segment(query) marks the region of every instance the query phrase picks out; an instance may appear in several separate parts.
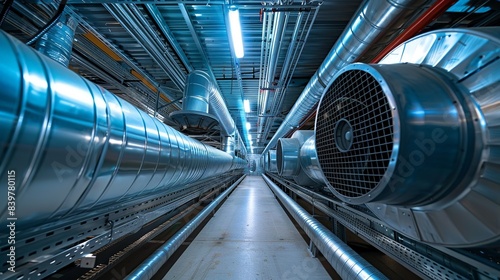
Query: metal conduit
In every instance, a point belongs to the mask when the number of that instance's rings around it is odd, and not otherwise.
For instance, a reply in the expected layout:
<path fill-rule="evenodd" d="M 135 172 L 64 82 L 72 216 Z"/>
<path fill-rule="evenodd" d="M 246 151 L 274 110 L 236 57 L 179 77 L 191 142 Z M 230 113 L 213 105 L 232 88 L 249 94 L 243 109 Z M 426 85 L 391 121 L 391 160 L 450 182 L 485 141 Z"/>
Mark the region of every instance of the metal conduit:
<path fill-rule="evenodd" d="M 310 238 L 313 243 L 321 252 L 330 264 L 340 276 L 343 280 L 350 279 L 387 279 L 382 273 L 364 259 L 345 243 L 344 243 L 327 228 L 315 219 L 306 211 L 288 196 L 275 184 L 266 176 L 262 175 L 269 187 L 291 215 Z"/>
<path fill-rule="evenodd" d="M 161 67 L 179 89 L 183 89 L 185 86 L 185 74 L 176 62 L 169 52 L 164 52 L 165 46 L 161 40 L 157 37 L 157 33 L 152 29 L 147 21 L 135 5 L 119 4 L 102 4 L 108 11 L 122 26 L 142 46 Z"/>
<path fill-rule="evenodd" d="M 16 201 L 20 207 L 16 210 L 17 228 L 22 229 L 36 226 L 49 220 L 66 218 L 79 213 L 125 202 L 158 192 L 245 167 L 245 161 L 190 138 L 182 134 L 119 98 L 42 55 L 2 31 L 0 35 L 0 77 L 0 96 L 3 101 L 0 105 L 0 128 L 3 132 L 0 136 L 1 180 L 7 181 L 7 170 L 14 170 L 18 179 L 16 186 Z M 7 204 L 5 196 L 1 202 L 3 219 L 7 219 Z"/>
<path fill-rule="evenodd" d="M 221 194 L 207 206 L 192 220 L 188 223 L 173 236 L 150 256 L 125 278 L 125 280 L 136 280 L 151 279 L 155 274 L 172 255 L 193 232 L 215 209 L 239 184 L 246 176 L 242 176 L 242 177 Z"/>
<path fill-rule="evenodd" d="M 401 28 L 397 23 L 420 11 L 427 4 L 428 0 L 402 0 L 398 1 L 382 0 L 372 0 L 365 2 L 364 6 L 359 9 L 357 14 L 353 18 L 348 26 L 332 48 L 322 64 L 313 76 L 279 128 L 263 151 L 263 154 L 271 148 L 275 147 L 279 138 L 283 137 L 291 131 L 299 126 L 301 122 L 314 108 L 325 90 L 333 81 L 334 74 L 343 67 L 353 62 L 365 51 L 374 45 L 382 35 Z"/>
<path fill-rule="evenodd" d="M 77 23 L 70 15 L 62 15 L 59 19 L 57 23 L 50 28 L 37 42 L 36 49 L 50 58 L 64 66 L 68 67 L 71 57 L 75 28 L 76 30 Z"/>

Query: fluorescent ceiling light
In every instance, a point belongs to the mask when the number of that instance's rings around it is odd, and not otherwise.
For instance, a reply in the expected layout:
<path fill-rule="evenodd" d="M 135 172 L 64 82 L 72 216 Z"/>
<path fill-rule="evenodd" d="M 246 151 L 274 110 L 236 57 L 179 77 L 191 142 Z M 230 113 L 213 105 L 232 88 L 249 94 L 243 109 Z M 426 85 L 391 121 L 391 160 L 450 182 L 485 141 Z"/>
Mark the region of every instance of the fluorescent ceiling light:
<path fill-rule="evenodd" d="M 249 113 L 250 111 L 250 105 L 249 100 L 245 99 L 247 100 L 244 100 L 244 109 L 246 113 Z"/>
<path fill-rule="evenodd" d="M 252 125 L 248 122 L 246 122 L 246 126 L 247 130 L 250 130 L 251 126 Z"/>
<path fill-rule="evenodd" d="M 238 9 L 234 6 L 229 7 L 229 18 L 231 33 L 232 40 L 235 53 L 235 54 L 237 58 L 242 58 L 244 55 L 243 43 L 242 38 L 241 27 L 240 22 L 239 13 Z"/>
<path fill-rule="evenodd" d="M 252 135 L 250 134 L 248 134 L 248 140 L 251 141 L 252 141 Z"/>

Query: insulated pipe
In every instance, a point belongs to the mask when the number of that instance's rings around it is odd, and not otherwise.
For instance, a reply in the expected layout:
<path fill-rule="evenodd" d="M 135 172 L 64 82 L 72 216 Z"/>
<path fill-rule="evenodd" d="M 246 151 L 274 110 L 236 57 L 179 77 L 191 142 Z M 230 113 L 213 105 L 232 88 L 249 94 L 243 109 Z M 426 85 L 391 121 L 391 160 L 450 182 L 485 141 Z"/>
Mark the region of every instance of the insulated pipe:
<path fill-rule="evenodd" d="M 16 175 L 16 205 L 17 229 L 25 230 L 55 219 L 67 218 L 77 214 L 118 204 L 225 173 L 233 169 L 243 169 L 246 165 L 245 161 L 197 141 L 182 134 L 105 90 L 86 80 L 1 31 L 0 36 L 0 77 L 0 128 L 3 132 L 0 136 L 0 179 L 7 183 L 7 170 L 14 170 Z M 7 219 L 7 208 L 6 195 L 0 199 L 2 219 Z"/>
<path fill-rule="evenodd" d="M 266 176 L 262 175 L 267 184 L 279 200 L 295 220 L 310 238 L 315 245 L 342 279 L 388 279 L 385 276 L 342 241 L 323 225 L 288 196 L 275 184 Z"/>
<path fill-rule="evenodd" d="M 76 21 L 69 15 L 63 16 L 59 18 L 58 22 L 54 25 L 37 41 L 36 48 L 38 51 L 44 54 L 55 61 L 68 68 L 70 61 L 71 57 L 74 34 L 75 29 L 77 25 Z"/>
<path fill-rule="evenodd" d="M 207 206 L 192 220 L 188 223 L 143 262 L 124 279 L 126 280 L 136 280 L 151 279 L 172 255 L 193 232 L 215 209 L 239 184 L 246 176 L 242 176 L 241 178 L 221 194 Z"/>
<path fill-rule="evenodd" d="M 398 30 L 400 27 L 399 23 L 418 12 L 427 4 L 428 0 L 402 0 L 398 1 L 380 0 L 371 0 L 366 2 L 337 41 L 319 68 L 308 83 L 305 88 L 273 137 L 263 151 L 263 153 L 276 146 L 278 139 L 283 137 L 291 131 L 299 126 L 301 122 L 315 107 L 325 90 L 331 83 L 336 72 L 348 64 L 353 62 L 365 51 L 374 45 L 380 37 L 384 34 Z"/>

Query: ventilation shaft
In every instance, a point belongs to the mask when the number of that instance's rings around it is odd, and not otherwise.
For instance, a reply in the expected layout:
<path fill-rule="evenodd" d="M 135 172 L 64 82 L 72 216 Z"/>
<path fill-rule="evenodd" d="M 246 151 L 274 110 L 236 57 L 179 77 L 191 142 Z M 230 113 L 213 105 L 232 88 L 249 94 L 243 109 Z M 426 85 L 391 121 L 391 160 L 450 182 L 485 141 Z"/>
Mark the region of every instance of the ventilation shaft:
<path fill-rule="evenodd" d="M 431 244 L 455 247 L 474 247 L 490 245 L 500 240 L 500 221 L 495 213 L 500 211 L 498 190 L 500 185 L 500 171 L 498 130 L 500 105 L 499 88 L 500 51 L 499 28 L 474 30 L 445 30 L 432 32 L 411 40 L 388 55 L 381 65 L 352 64 L 337 73 L 332 84 L 320 101 L 316 121 L 316 143 L 318 159 L 328 187 L 339 199 L 351 204 L 365 204 L 376 215 L 394 229 L 417 240 Z"/>
<path fill-rule="evenodd" d="M 212 129 L 218 125 L 220 129 L 222 150 L 234 156 L 237 146 L 244 146 L 240 138 L 233 120 L 220 93 L 213 82 L 208 73 L 200 70 L 195 70 L 188 75 L 183 100 L 183 109 L 179 111 L 173 112 L 170 116 L 175 122 L 179 124 L 182 132 L 193 134 L 203 134 Z M 240 147 L 238 154 L 245 149 Z"/>
<path fill-rule="evenodd" d="M 0 35 L 0 77 L 0 95 L 2 99 L 0 106 L 0 169 L 2 182 L 7 182 L 8 171 L 14 170 L 16 178 L 16 210 L 18 238 L 41 225 L 64 222 L 81 213 L 102 214 L 110 207 L 144 197 L 176 190 L 194 182 L 245 167 L 246 161 L 187 137 L 128 103 L 33 50 L 2 31 Z M 7 196 L 1 196 L 2 219 L 7 220 Z"/>

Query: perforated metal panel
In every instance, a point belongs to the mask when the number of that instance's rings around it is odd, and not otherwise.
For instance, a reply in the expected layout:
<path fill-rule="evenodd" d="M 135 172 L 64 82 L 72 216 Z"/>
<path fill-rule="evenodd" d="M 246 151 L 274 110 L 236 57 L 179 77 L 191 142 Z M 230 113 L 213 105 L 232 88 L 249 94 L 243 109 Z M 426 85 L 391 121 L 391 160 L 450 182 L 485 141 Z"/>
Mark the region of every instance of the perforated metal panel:
<path fill-rule="evenodd" d="M 370 74 L 361 70 L 351 70 L 343 73 L 337 78 L 323 97 L 317 116 L 316 125 L 316 143 L 319 159 L 325 176 L 330 184 L 340 195 L 351 198 L 363 196 L 375 188 L 382 179 L 389 165 L 393 148 L 393 121 L 390 104 L 384 93 L 379 81 Z"/>

